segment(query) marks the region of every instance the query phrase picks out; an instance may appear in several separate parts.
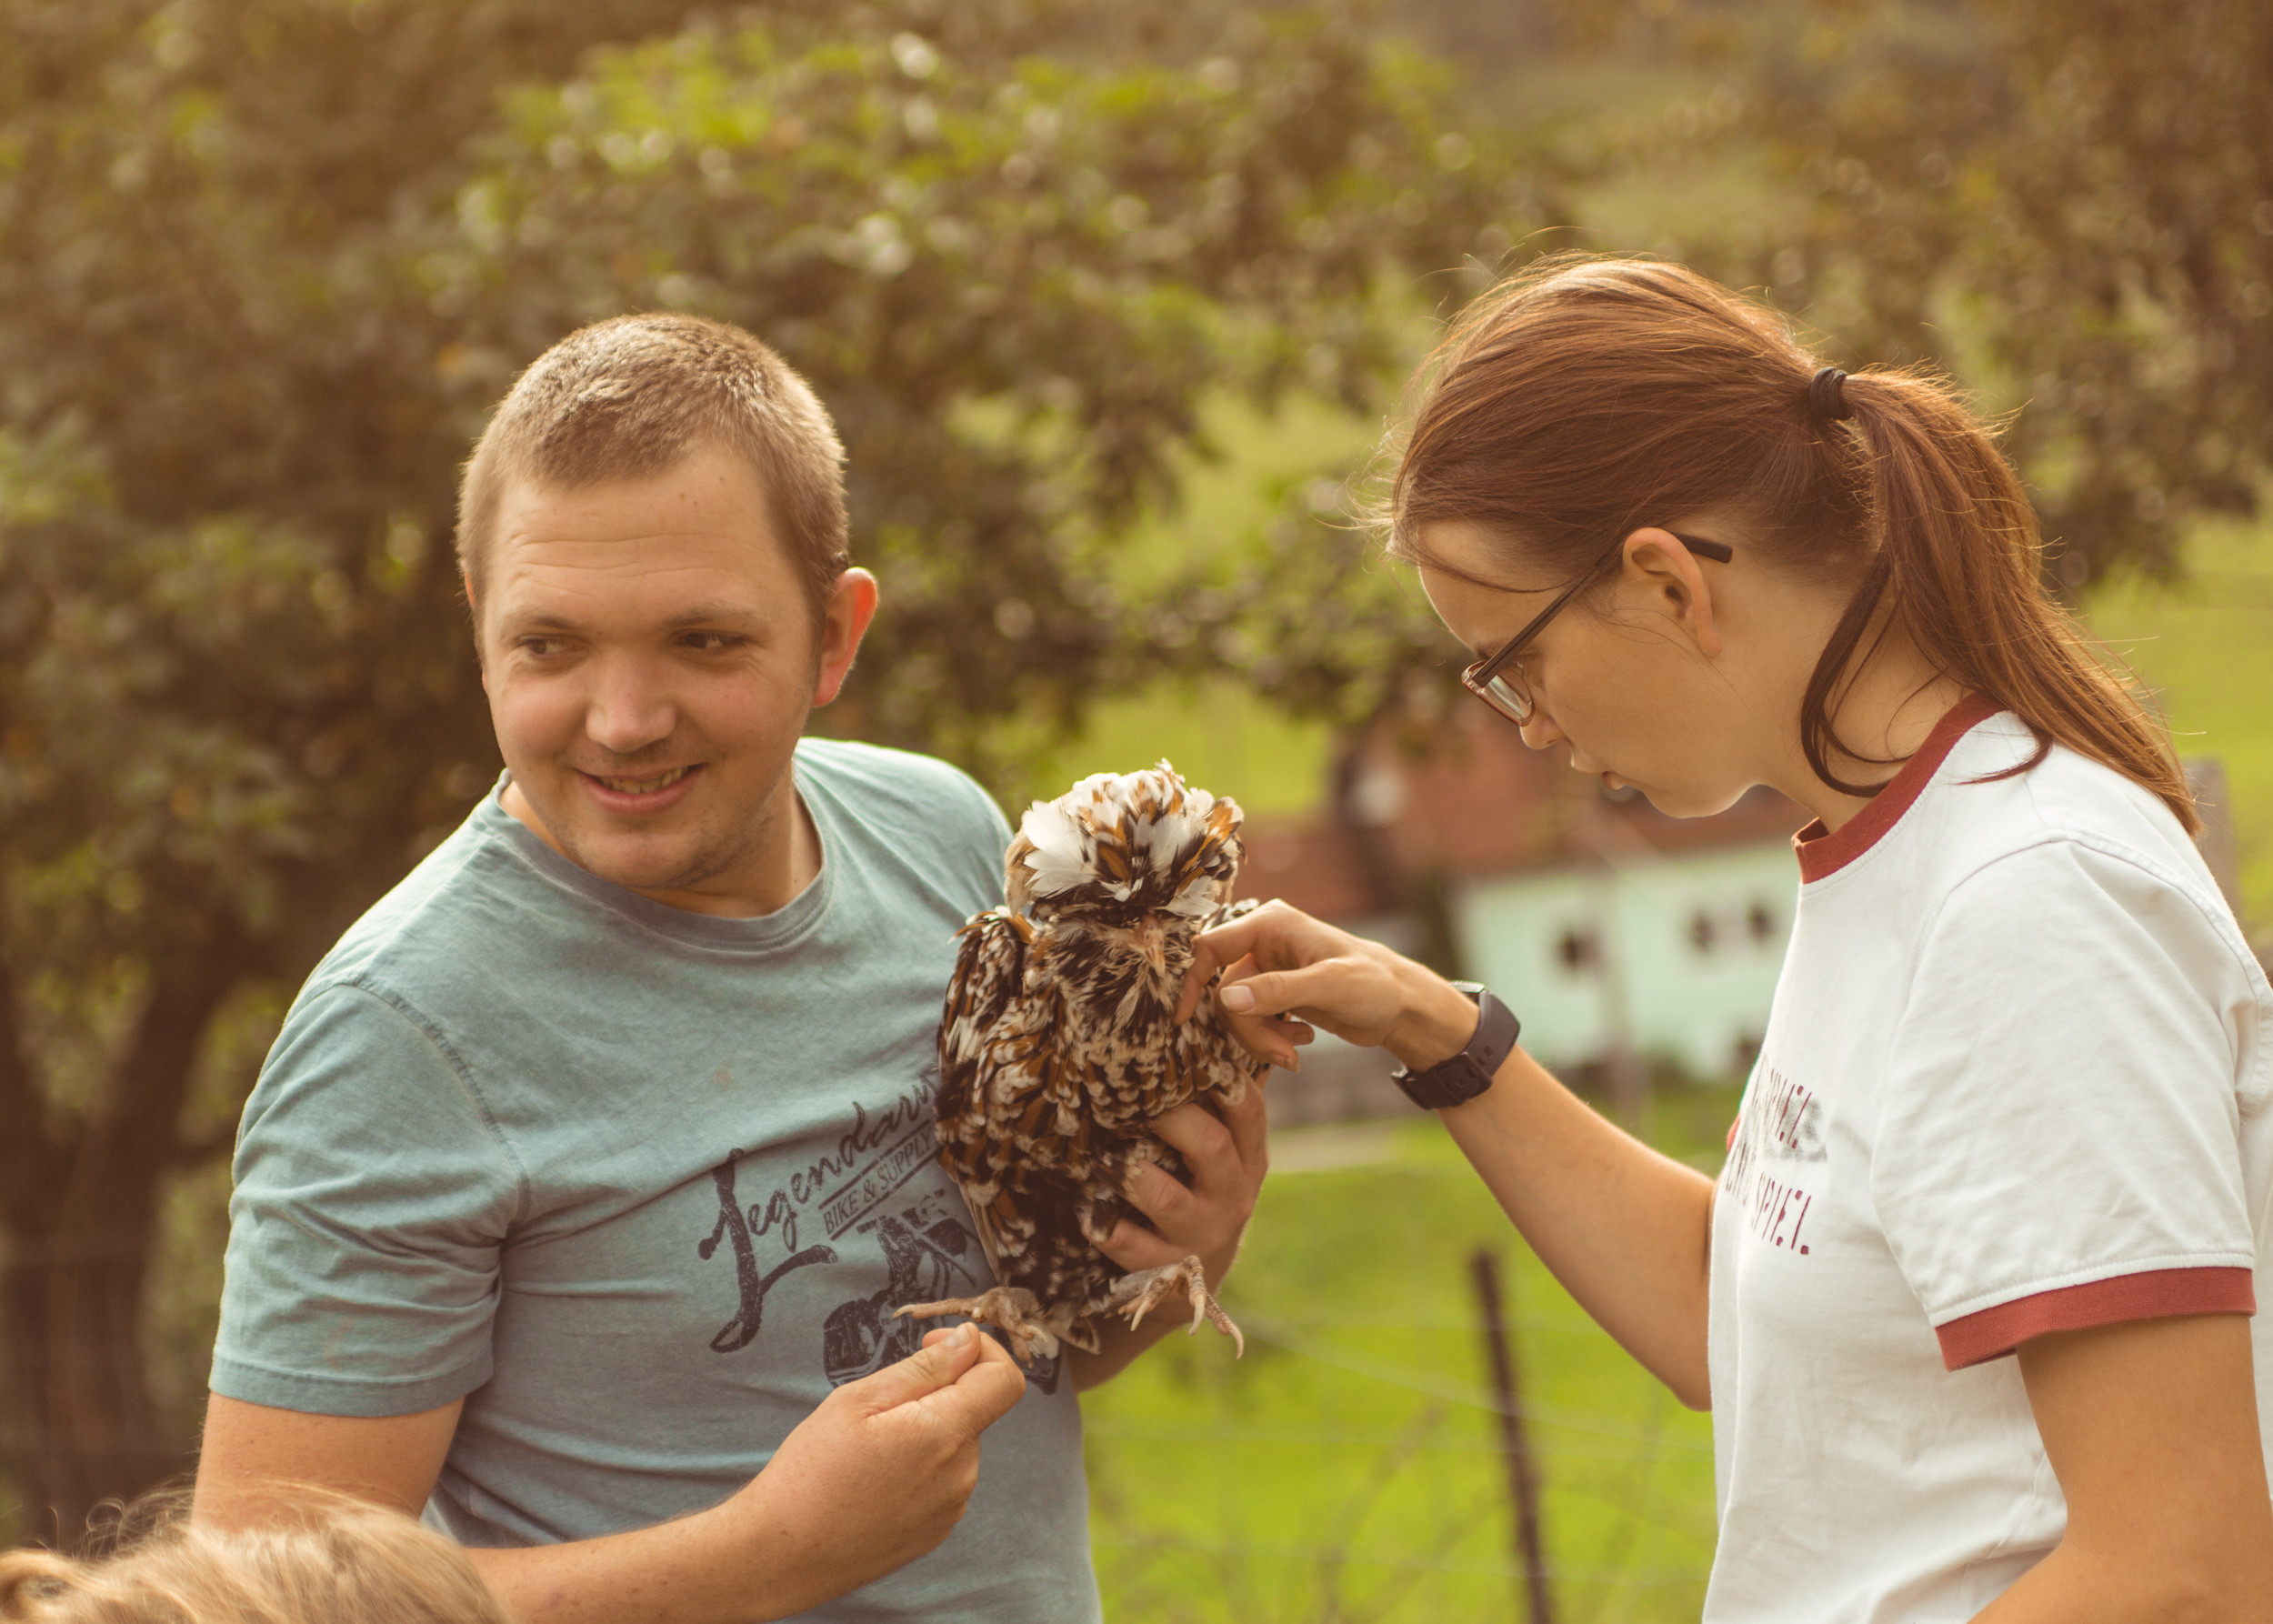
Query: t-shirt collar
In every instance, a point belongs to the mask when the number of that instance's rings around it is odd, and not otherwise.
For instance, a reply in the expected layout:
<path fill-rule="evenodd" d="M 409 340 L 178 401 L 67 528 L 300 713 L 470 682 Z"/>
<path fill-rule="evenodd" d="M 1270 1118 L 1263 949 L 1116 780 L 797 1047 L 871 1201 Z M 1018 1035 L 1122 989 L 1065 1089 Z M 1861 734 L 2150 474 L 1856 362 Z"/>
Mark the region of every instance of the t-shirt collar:
<path fill-rule="evenodd" d="M 1998 712 L 2001 707 L 1979 694 L 1968 694 L 1945 713 L 1919 747 L 1859 813 L 1833 833 L 1818 818 L 1794 835 L 1794 844 L 1804 884 L 1827 877 L 1861 856 L 1882 839 L 1917 799 L 1958 742 L 1968 731 Z"/>
<path fill-rule="evenodd" d="M 773 913 L 751 917 L 714 916 L 668 906 L 593 874 L 558 852 L 502 807 L 502 794 L 511 777 L 506 771 L 475 810 L 474 820 L 488 837 L 503 841 L 518 857 L 563 887 L 658 934 L 697 947 L 770 950 L 793 946 L 811 932 L 826 912 L 835 877 L 836 846 L 826 815 L 798 783 L 799 795 L 811 816 L 823 849 L 821 872 L 795 897 Z"/>

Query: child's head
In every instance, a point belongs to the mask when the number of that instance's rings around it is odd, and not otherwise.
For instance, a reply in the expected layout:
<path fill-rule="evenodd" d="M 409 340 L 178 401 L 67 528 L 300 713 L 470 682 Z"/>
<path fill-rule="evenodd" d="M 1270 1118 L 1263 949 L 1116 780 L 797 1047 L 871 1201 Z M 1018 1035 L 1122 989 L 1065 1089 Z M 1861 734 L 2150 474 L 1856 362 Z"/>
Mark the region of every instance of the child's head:
<path fill-rule="evenodd" d="M 403 1515 L 350 1501 L 325 1500 L 294 1521 L 225 1532 L 189 1522 L 176 1512 L 163 1517 L 155 1532 L 107 1558 L 82 1560 L 29 1549 L 0 1554 L 0 1620 L 9 1624 L 508 1624 L 508 1617 L 460 1548 Z"/>

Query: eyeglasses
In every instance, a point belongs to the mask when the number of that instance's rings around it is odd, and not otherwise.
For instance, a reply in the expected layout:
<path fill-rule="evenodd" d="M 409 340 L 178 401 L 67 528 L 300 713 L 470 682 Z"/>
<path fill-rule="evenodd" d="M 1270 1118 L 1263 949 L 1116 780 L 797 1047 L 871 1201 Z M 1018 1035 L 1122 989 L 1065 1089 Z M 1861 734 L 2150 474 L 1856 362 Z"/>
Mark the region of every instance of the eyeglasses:
<path fill-rule="evenodd" d="M 1549 622 L 1622 551 L 1625 538 L 1620 539 L 1497 651 L 1478 659 L 1467 667 L 1461 677 L 1465 687 L 1497 712 L 1519 726 L 1527 725 L 1537 708 L 1517 660 Z M 1726 545 L 1670 532 L 1692 555 L 1726 564 L 1733 558 L 1733 550 Z"/>

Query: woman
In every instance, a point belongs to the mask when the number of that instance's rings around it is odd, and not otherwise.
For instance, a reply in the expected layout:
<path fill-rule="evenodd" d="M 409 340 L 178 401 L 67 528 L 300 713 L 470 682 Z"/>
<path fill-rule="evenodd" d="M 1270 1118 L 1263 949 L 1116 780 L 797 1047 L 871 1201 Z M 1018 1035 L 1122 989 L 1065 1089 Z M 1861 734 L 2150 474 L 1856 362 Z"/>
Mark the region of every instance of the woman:
<path fill-rule="evenodd" d="M 1911 374 L 1821 369 L 1772 316 L 1674 265 L 1561 261 L 1480 300 L 1441 349 L 1395 476 L 1387 528 L 1449 629 L 1479 654 L 1467 684 L 1539 747 L 1677 815 L 1709 815 L 1767 783 L 1816 814 L 1797 839 L 1803 885 L 1772 1018 L 1717 1182 L 1655 1153 L 1596 1115 L 1522 1053 L 1497 1002 L 1276 903 L 1205 938 L 1195 979 L 1230 966 L 1220 998 L 1257 1052 L 1288 1064 L 1313 1026 L 1393 1052 L 1528 1241 L 1591 1315 L 1689 1405 L 1714 1408 L 1720 1536 L 1705 1617 L 1814 1624 L 2273 1618 L 2273 1538 L 2260 1412 L 2273 1398 L 2273 1338 L 2252 1338 L 2253 1281 L 2273 1253 L 2273 996 L 2189 839 L 2195 812 L 2165 737 L 2042 592 L 2035 522 L 2018 484 L 1984 432 L 1940 384 Z"/>

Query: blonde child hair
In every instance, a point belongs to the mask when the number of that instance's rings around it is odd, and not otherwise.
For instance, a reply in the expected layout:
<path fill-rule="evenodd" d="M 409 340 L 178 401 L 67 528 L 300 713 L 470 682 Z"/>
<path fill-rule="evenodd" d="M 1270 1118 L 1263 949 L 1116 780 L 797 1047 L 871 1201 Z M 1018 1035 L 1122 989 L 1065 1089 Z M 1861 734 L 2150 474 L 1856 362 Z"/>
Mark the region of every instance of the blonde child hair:
<path fill-rule="evenodd" d="M 513 1624 L 461 1548 L 401 1513 L 312 1491 L 296 1495 L 301 1512 L 288 1520 L 240 1529 L 221 1529 L 188 1521 L 183 1499 L 138 1508 L 124 1520 L 155 1529 L 108 1557 L 78 1559 L 45 1550 L 19 1549 L 0 1554 L 0 1624 Z"/>

